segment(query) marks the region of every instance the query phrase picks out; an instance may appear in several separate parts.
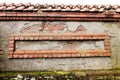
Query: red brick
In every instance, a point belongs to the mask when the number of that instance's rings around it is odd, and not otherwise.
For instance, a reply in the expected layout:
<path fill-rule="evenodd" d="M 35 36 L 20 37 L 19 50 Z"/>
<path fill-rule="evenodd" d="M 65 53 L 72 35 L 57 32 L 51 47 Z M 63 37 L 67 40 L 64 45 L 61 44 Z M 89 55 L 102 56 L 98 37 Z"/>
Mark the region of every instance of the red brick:
<path fill-rule="evenodd" d="M 80 57 L 82 55 L 78 53 L 77 52 L 76 57 Z"/>
<path fill-rule="evenodd" d="M 58 57 L 58 54 L 53 54 L 53 57 Z"/>
<path fill-rule="evenodd" d="M 44 37 L 39 37 L 39 40 L 43 40 Z"/>
<path fill-rule="evenodd" d="M 71 39 L 74 40 L 76 39 L 75 36 L 71 36 Z"/>
<path fill-rule="evenodd" d="M 99 53 L 96 53 L 93 55 L 98 56 L 99 56 Z"/>
<path fill-rule="evenodd" d="M 10 44 L 9 47 L 10 48 L 14 48 L 14 44 Z"/>
<path fill-rule="evenodd" d="M 57 57 L 62 57 L 62 54 L 57 54 Z"/>
<path fill-rule="evenodd" d="M 34 58 L 34 55 L 32 54 L 27 56 L 29 57 L 27 58 Z"/>
<path fill-rule="evenodd" d="M 39 59 L 40 58 L 43 58 L 43 54 L 38 54 Z"/>
<path fill-rule="evenodd" d="M 62 54 L 63 58 L 64 57 L 68 56 L 66 54 Z"/>
<path fill-rule="evenodd" d="M 28 39 L 33 40 L 34 40 L 34 37 L 31 37 Z"/>
<path fill-rule="evenodd" d="M 110 43 L 104 43 L 104 46 L 110 46 Z"/>
<path fill-rule="evenodd" d="M 66 54 L 66 57 L 72 57 L 72 54 Z"/>
<path fill-rule="evenodd" d="M 25 54 L 35 54 L 35 51 L 25 51 Z"/>
<path fill-rule="evenodd" d="M 18 58 L 18 55 L 13 55 L 13 58 Z"/>
<path fill-rule="evenodd" d="M 112 52 L 110 50 L 106 50 L 107 54 L 108 53 Z"/>
<path fill-rule="evenodd" d="M 55 51 L 58 53 L 62 54 L 66 54 L 67 51 L 63 50 L 59 50 L 61 51 Z"/>
<path fill-rule="evenodd" d="M 35 57 L 33 58 L 37 58 L 40 57 L 36 54 L 32 55 Z"/>
<path fill-rule="evenodd" d="M 20 40 L 24 40 L 24 37 L 20 36 Z"/>
<path fill-rule="evenodd" d="M 105 46 L 105 50 L 110 50 L 110 46 Z"/>
<path fill-rule="evenodd" d="M 52 52 L 48 50 L 49 51 L 44 51 L 46 54 L 50 54 Z"/>
<path fill-rule="evenodd" d="M 24 37 L 24 40 L 29 40 L 29 37 Z"/>
<path fill-rule="evenodd" d="M 51 40 L 55 39 L 51 36 L 47 38 L 49 39 L 47 40 Z"/>
<path fill-rule="evenodd" d="M 87 40 L 89 39 L 89 36 L 85 36 L 84 39 Z"/>
<path fill-rule="evenodd" d="M 15 49 L 13 48 L 9 48 L 9 51 L 13 51 Z"/>
<path fill-rule="evenodd" d="M 9 51 L 8 55 L 12 55 L 14 52 L 13 51 Z"/>
<path fill-rule="evenodd" d="M 22 55 L 18 55 L 18 58 L 24 58 L 24 56 Z"/>
<path fill-rule="evenodd" d="M 6 12 L 2 12 L 1 11 L 0 16 L 7 16 L 7 13 Z"/>
<path fill-rule="evenodd" d="M 25 54 L 24 53 L 23 58 L 29 58 L 27 54 Z"/>
<path fill-rule="evenodd" d="M 35 51 L 36 54 L 42 54 L 42 52 L 40 51 Z"/>
<path fill-rule="evenodd" d="M 81 35 L 80 40 L 83 40 L 85 38 L 82 36 Z"/>
<path fill-rule="evenodd" d="M 99 56 L 103 56 L 104 53 L 100 54 L 99 55 Z"/>
<path fill-rule="evenodd" d="M 12 55 L 8 55 L 8 58 L 13 58 L 13 56 Z"/>
<path fill-rule="evenodd" d="M 35 39 L 33 40 L 38 40 L 40 38 L 37 36 L 33 38 Z"/>
<path fill-rule="evenodd" d="M 78 56 L 74 53 L 70 55 L 72 56 L 70 57 L 76 57 Z"/>
<path fill-rule="evenodd" d="M 22 55 L 25 54 L 25 51 L 15 51 L 14 54 Z"/>
<path fill-rule="evenodd" d="M 16 40 L 20 40 L 20 37 L 16 36 L 15 39 Z"/>
<path fill-rule="evenodd" d="M 106 56 L 110 57 L 112 55 L 110 53 L 106 53 Z"/>
<path fill-rule="evenodd" d="M 85 57 L 87 55 L 85 53 L 81 53 L 81 57 Z"/>
<path fill-rule="evenodd" d="M 49 56 L 47 54 L 43 54 L 43 57 L 46 58 Z"/>
<path fill-rule="evenodd" d="M 86 53 L 86 57 L 90 57 L 90 53 Z"/>
<path fill-rule="evenodd" d="M 14 36 L 12 36 L 11 35 L 10 40 L 14 40 Z"/>
<path fill-rule="evenodd" d="M 14 40 L 10 40 L 9 43 L 10 44 L 14 44 Z"/>
<path fill-rule="evenodd" d="M 51 54 L 47 54 L 49 58 L 52 58 L 53 56 L 53 54 L 49 53 Z"/>

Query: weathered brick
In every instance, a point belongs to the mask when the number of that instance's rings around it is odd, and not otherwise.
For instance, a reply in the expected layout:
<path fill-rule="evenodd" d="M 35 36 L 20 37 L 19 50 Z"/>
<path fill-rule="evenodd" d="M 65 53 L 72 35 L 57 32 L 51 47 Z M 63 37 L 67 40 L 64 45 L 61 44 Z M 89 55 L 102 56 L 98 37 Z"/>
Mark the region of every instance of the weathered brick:
<path fill-rule="evenodd" d="M 15 51 L 14 54 L 22 55 L 25 54 L 25 51 Z"/>
<path fill-rule="evenodd" d="M 25 54 L 35 54 L 35 51 L 25 51 Z"/>
<path fill-rule="evenodd" d="M 72 54 L 67 53 L 66 56 L 67 57 L 72 57 Z"/>
<path fill-rule="evenodd" d="M 18 58 L 24 58 L 24 56 L 22 55 L 18 55 Z"/>
<path fill-rule="evenodd" d="M 11 35 L 10 40 L 14 40 L 14 36 L 12 36 Z"/>
<path fill-rule="evenodd" d="M 10 48 L 7 50 L 12 51 L 14 50 L 14 48 Z"/>
<path fill-rule="evenodd" d="M 24 53 L 23 58 L 29 58 L 28 55 L 29 54 L 25 54 Z"/>
<path fill-rule="evenodd" d="M 9 43 L 10 44 L 14 44 L 14 40 L 10 40 Z"/>
<path fill-rule="evenodd" d="M 14 48 L 14 44 L 9 44 L 9 48 Z"/>
<path fill-rule="evenodd" d="M 34 40 L 39 40 L 39 38 L 40 37 L 36 36 L 35 35 Z"/>
<path fill-rule="evenodd" d="M 34 37 L 31 37 L 28 39 L 33 40 L 34 40 Z"/>
<path fill-rule="evenodd" d="M 15 40 L 20 40 L 20 38 L 21 37 L 17 36 L 16 35 Z"/>
<path fill-rule="evenodd" d="M 52 58 L 53 56 L 53 54 L 49 53 L 51 54 L 47 54 L 49 58 Z"/>
<path fill-rule="evenodd" d="M 13 55 L 13 58 L 18 58 L 18 55 Z"/>
<path fill-rule="evenodd" d="M 49 56 L 47 54 L 43 54 L 43 57 L 46 58 Z"/>
<path fill-rule="evenodd" d="M 8 55 L 8 58 L 13 58 L 13 56 L 12 55 Z"/>
<path fill-rule="evenodd" d="M 56 57 L 54 58 L 58 57 L 58 54 L 53 54 L 53 57 Z"/>
<path fill-rule="evenodd" d="M 24 37 L 20 36 L 20 40 L 24 40 Z"/>
<path fill-rule="evenodd" d="M 64 57 L 68 56 L 64 53 L 64 54 L 61 55 Z"/>
<path fill-rule="evenodd" d="M 27 56 L 29 57 L 27 58 L 34 58 L 34 55 L 32 54 Z"/>

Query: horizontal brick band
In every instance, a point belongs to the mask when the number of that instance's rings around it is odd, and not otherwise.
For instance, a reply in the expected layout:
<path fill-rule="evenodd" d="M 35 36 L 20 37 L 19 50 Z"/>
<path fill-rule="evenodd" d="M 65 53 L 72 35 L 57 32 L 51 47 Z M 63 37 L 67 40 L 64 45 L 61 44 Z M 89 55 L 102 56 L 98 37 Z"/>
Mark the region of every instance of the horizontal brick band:
<path fill-rule="evenodd" d="M 48 20 L 52 21 L 57 20 L 62 21 L 66 20 L 67 21 L 74 21 L 72 20 L 77 21 L 119 21 L 120 17 L 120 14 L 118 13 L 113 13 L 115 12 L 109 13 L 104 13 L 106 12 L 102 13 L 96 13 L 98 14 L 91 12 L 93 13 L 88 12 L 82 13 L 84 12 L 6 12 L 2 11 L 4 12 L 0 12 L 0 20 L 17 20 L 22 21 L 27 20 L 28 22 L 28 20 L 32 21 L 36 20 L 41 21 L 39 20 L 44 21 L 42 20 L 46 21 L 44 20 L 48 21 Z"/>
<path fill-rule="evenodd" d="M 93 34 L 95 35 L 89 34 L 82 34 L 84 35 L 80 34 L 63 34 L 65 35 L 61 34 L 47 34 L 49 35 L 43 34 L 30 34 L 32 35 L 28 34 L 23 34 L 19 35 L 13 35 L 15 36 L 15 40 L 89 40 L 90 38 L 90 40 L 94 39 L 92 40 L 97 39 L 104 39 L 108 36 L 105 34 L 99 34 L 97 35 Z"/>
<path fill-rule="evenodd" d="M 56 51 L 58 50 L 54 51 L 48 51 L 44 50 L 42 51 L 15 51 L 13 56 L 11 57 L 14 58 L 53 58 L 64 57 L 62 58 L 69 57 L 95 57 L 106 56 L 107 57 L 112 55 L 104 50 L 82 50 L 78 51 L 74 50 L 70 50 L 68 51 L 64 50 Z"/>

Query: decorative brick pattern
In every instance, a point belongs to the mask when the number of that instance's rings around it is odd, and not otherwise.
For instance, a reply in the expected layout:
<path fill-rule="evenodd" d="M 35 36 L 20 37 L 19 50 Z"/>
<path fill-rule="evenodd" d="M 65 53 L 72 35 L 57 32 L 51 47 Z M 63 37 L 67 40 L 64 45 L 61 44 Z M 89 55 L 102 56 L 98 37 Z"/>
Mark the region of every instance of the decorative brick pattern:
<path fill-rule="evenodd" d="M 47 21 L 49 20 L 52 21 L 58 20 L 61 21 L 67 20 L 65 21 L 119 21 L 120 17 L 120 5 L 79 5 L 81 4 L 75 5 L 55 5 L 57 4 L 52 5 L 48 4 L 44 5 L 40 4 L 21 4 L 23 3 L 17 4 L 12 3 L 10 4 L 4 3 L 0 3 L 0 20 L 4 21 L 5 20 L 9 20 L 10 22 L 10 20 L 14 21 L 12 20 L 18 21 L 16 20 L 22 21 L 20 20 L 24 21 L 26 20 L 33 21 L 37 21 L 35 20 L 41 21 L 39 20 L 44 21 L 42 20 Z M 84 30 L 83 28 L 79 28 L 76 30 Z M 62 29 L 60 28 L 56 28 L 56 30 Z M 53 30 L 52 28 L 51 30 Z"/>
<path fill-rule="evenodd" d="M 8 58 L 58 58 L 65 57 L 63 58 L 68 57 L 99 57 L 103 56 L 105 57 L 109 57 L 111 56 L 110 51 L 111 53 L 110 48 L 110 43 L 108 35 L 104 34 L 21 34 L 15 35 L 17 34 L 13 34 L 10 36 L 9 47 L 9 53 Z M 58 41 L 63 40 L 104 40 L 104 45 L 105 49 L 103 50 L 26 50 L 28 51 L 22 50 L 23 51 L 19 50 L 15 50 L 15 41 L 20 41 L 22 40 L 42 40 L 40 41 L 46 40 L 50 41 L 55 40 L 57 41 L 58 39 Z"/>
<path fill-rule="evenodd" d="M 68 12 L 70 13 L 64 12 L 41 12 L 43 13 L 35 12 L 26 12 L 28 11 L 23 12 L 19 12 L 15 11 L 15 12 L 8 11 L 6 12 L 0 12 L 0 20 L 4 21 L 5 20 L 10 20 L 14 21 L 12 20 L 21 21 L 29 21 L 27 20 L 32 21 L 37 21 L 35 20 L 42 21 L 44 20 L 45 21 L 51 20 L 49 21 L 65 21 L 63 20 L 70 21 L 119 21 L 120 17 L 120 13 L 114 13 L 113 11 L 112 16 L 106 16 L 112 14 L 110 13 L 96 13 L 98 14 L 94 13 L 86 12 L 85 13 L 79 12 Z M 80 29 L 77 30 L 84 30 L 80 28 Z M 60 28 L 56 29 L 57 30 Z"/>

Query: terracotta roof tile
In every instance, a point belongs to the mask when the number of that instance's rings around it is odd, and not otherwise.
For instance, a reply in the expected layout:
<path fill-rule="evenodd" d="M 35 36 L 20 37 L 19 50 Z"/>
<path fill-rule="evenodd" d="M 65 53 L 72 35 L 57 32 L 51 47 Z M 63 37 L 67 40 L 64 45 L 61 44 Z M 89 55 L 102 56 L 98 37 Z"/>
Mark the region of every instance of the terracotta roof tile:
<path fill-rule="evenodd" d="M 85 11 L 90 12 L 103 12 L 107 10 L 109 10 L 107 11 L 111 10 L 115 12 L 120 12 L 120 5 L 79 5 L 81 4 L 75 5 L 73 5 L 69 4 L 71 5 L 67 5 L 61 4 L 63 5 L 50 4 L 52 5 L 46 4 L 42 4 L 44 5 L 38 4 L 33 4 L 29 3 L 25 4 L 21 3 L 17 4 L 11 3 L 10 4 L 4 3 L 0 3 L 0 11 L 8 11 L 6 10 L 13 11 L 18 11 L 16 10 L 23 11 L 39 11 L 37 10 L 41 9 L 41 11 L 74 11 L 87 12 Z"/>

